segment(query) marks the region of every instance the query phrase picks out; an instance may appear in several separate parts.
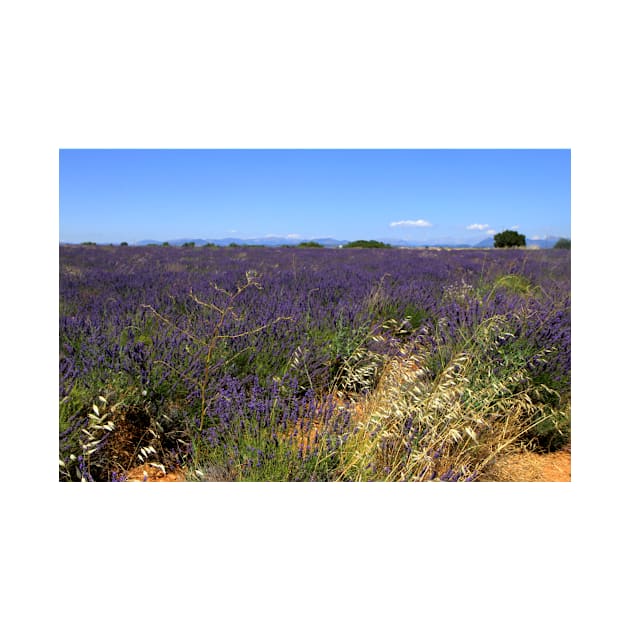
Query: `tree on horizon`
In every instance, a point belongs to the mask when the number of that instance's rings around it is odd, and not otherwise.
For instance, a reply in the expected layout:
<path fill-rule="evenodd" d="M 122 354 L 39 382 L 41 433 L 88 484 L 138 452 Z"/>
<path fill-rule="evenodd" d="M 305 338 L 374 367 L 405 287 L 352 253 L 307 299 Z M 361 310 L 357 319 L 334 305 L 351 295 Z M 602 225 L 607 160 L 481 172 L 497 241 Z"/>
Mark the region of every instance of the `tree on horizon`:
<path fill-rule="evenodd" d="M 524 235 L 512 230 L 506 230 L 494 235 L 494 248 L 515 247 L 526 247 L 526 239 Z"/>

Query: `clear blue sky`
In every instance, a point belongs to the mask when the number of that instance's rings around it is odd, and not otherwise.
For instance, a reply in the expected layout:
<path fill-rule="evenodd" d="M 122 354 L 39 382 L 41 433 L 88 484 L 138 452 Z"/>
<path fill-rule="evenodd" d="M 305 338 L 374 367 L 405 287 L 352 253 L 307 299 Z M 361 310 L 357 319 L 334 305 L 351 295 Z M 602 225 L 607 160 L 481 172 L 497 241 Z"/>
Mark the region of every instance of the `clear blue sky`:
<path fill-rule="evenodd" d="M 420 242 L 457 242 L 474 244 L 503 229 L 515 229 L 527 237 L 570 236 L 570 150 L 343 150 L 278 149 L 274 150 L 94 150 L 65 149 L 60 151 L 60 242 L 134 242 L 149 238 L 160 241 L 181 238 L 245 238 L 279 235 L 305 239 L 323 237 L 343 239 L 399 239 Z"/>

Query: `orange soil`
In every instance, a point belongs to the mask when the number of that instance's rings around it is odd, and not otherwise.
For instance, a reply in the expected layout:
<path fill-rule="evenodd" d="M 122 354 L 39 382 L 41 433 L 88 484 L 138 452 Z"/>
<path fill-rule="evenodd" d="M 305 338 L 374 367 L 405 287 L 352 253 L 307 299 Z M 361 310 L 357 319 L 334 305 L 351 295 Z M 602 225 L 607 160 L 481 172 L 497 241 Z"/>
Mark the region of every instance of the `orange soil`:
<path fill-rule="evenodd" d="M 127 479 L 128 482 L 181 482 L 186 481 L 185 475 L 183 470 L 179 469 L 164 474 L 160 469 L 147 464 L 133 468 L 133 469 L 128 472 Z"/>
<path fill-rule="evenodd" d="M 569 449 L 552 453 L 540 454 L 528 452 L 511 454 L 500 459 L 479 481 L 490 482 L 571 482 L 571 454 Z M 186 482 L 184 471 L 179 469 L 166 473 L 152 466 L 146 465 L 136 467 L 128 472 L 127 482 Z M 312 442 L 314 435 L 302 436 L 301 444 L 305 447 Z"/>

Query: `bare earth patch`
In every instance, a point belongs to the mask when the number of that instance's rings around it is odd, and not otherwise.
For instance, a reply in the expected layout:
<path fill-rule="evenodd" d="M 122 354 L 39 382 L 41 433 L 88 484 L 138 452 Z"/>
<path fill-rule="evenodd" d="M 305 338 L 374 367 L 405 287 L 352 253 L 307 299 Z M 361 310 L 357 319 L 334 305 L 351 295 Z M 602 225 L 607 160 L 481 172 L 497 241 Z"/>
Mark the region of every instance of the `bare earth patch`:
<path fill-rule="evenodd" d="M 542 454 L 527 452 L 511 454 L 499 459 L 494 466 L 478 480 L 482 482 L 571 482 L 571 455 L 570 447 L 557 452 Z M 147 464 L 130 470 L 127 477 L 127 482 L 185 482 L 186 478 L 183 470 L 179 469 L 167 473 Z M 310 435 L 305 441 L 305 447 L 310 441 Z"/>
<path fill-rule="evenodd" d="M 179 469 L 166 473 L 155 467 L 145 464 L 145 465 L 136 467 L 129 471 L 127 475 L 127 482 L 184 482 L 186 479 L 183 471 Z"/>

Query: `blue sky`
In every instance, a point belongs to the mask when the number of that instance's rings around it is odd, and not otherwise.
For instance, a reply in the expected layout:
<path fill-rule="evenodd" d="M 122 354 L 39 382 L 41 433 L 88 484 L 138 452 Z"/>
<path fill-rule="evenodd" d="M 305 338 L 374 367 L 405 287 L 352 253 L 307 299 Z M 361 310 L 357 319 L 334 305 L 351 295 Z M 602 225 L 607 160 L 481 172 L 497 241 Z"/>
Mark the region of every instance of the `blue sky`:
<path fill-rule="evenodd" d="M 270 235 L 301 238 L 375 239 L 474 244 L 503 229 L 515 229 L 527 237 L 570 236 L 570 150 L 499 150 L 283 149 L 99 150 L 65 149 L 60 151 L 60 242 L 134 242 L 145 239 L 164 240 L 183 238 L 250 238 Z"/>

